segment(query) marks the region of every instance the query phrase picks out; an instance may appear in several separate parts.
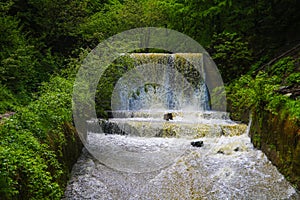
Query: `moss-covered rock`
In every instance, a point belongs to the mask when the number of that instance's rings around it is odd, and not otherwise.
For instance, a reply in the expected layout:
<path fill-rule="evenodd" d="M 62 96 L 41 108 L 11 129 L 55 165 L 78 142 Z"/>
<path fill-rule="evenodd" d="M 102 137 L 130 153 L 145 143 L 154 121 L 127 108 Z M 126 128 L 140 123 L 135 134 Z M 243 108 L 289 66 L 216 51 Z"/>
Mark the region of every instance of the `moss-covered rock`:
<path fill-rule="evenodd" d="M 278 167 L 279 171 L 293 184 L 300 190 L 300 129 L 299 122 L 295 118 L 291 118 L 286 112 L 281 111 L 276 115 L 266 111 L 261 111 L 253 114 L 253 121 L 250 130 L 250 136 L 253 143 L 255 147 L 261 149 L 268 157 L 274 165 Z"/>
<path fill-rule="evenodd" d="M 60 163 L 63 163 L 64 167 L 64 171 L 65 171 L 62 182 L 65 186 L 70 177 L 70 173 L 74 164 L 78 161 L 77 160 L 81 154 L 82 151 L 83 145 L 77 132 L 75 128 L 71 123 L 65 122 L 63 125 L 63 130 L 65 137 L 66 141 L 62 148 L 62 154 L 59 158 Z"/>

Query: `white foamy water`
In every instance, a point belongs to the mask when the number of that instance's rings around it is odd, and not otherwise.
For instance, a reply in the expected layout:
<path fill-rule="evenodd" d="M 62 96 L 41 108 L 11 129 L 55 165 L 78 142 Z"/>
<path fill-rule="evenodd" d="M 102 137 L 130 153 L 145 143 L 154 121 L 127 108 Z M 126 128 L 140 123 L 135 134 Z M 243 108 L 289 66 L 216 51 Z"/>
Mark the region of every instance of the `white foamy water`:
<path fill-rule="evenodd" d="M 87 121 L 75 115 L 75 122 L 84 133 L 88 130 L 87 138 L 82 134 L 86 148 L 72 169 L 72 175 L 65 192 L 65 199 L 134 200 L 190 200 L 209 199 L 213 200 L 224 199 L 241 200 L 298 199 L 295 189 L 291 185 L 278 171 L 261 151 L 254 149 L 246 130 L 247 126 L 231 121 L 228 113 L 219 111 L 226 111 L 226 98 L 222 79 L 216 67 L 206 52 L 199 53 L 151 54 L 131 54 L 135 67 L 124 74 L 116 83 L 111 100 L 111 111 L 107 112 L 108 116 L 113 117 L 108 120 L 91 119 Z M 203 147 L 193 147 L 190 142 L 199 140 L 203 141 Z M 83 113 L 82 116 L 90 116 L 90 113 Z M 85 130 L 85 121 L 87 125 Z"/>
<path fill-rule="evenodd" d="M 278 171 L 261 151 L 254 149 L 247 134 L 236 136 L 201 138 L 204 143 L 203 147 L 194 147 L 190 145 L 191 139 L 173 138 L 150 138 L 97 134 L 90 133 L 88 137 L 89 148 L 96 150 L 103 153 L 103 163 L 93 157 L 84 149 L 83 153 L 73 168 L 72 176 L 66 189 L 65 199 L 180 199 L 257 199 L 297 199 L 295 190 Z"/>

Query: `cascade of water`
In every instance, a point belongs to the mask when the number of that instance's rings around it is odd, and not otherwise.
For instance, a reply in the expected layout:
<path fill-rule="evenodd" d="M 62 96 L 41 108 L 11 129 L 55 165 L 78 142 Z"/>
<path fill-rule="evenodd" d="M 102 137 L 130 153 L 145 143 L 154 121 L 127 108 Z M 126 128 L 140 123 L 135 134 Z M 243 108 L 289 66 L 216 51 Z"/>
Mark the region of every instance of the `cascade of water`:
<path fill-rule="evenodd" d="M 202 54 L 131 54 L 135 59 L 137 67 L 123 76 L 116 84 L 112 99 L 112 114 L 114 118 L 107 120 L 100 120 L 101 127 L 106 134 L 99 134 L 97 127 L 98 120 L 89 120 L 88 149 L 96 158 L 92 158 L 86 150 L 73 169 L 73 175 L 65 194 L 67 199 L 211 199 L 298 199 L 296 191 L 284 178 L 270 162 L 262 152 L 255 149 L 248 136 L 250 121 L 249 125 L 235 123 L 229 119 L 228 113 L 211 111 L 209 105 L 209 92 L 205 84 L 206 74 L 204 69 Z M 203 147 L 199 148 L 191 146 L 191 141 L 201 139 Z M 173 120 L 165 121 L 162 116 L 167 112 L 171 112 Z M 200 66 L 200 73 L 195 72 L 190 63 Z"/>
<path fill-rule="evenodd" d="M 168 62 L 166 70 L 166 73 L 164 75 L 165 82 L 164 84 L 166 88 L 166 108 L 170 110 L 171 110 L 175 109 L 176 105 L 175 104 L 175 99 L 174 95 L 172 91 L 171 84 L 172 79 L 173 81 L 172 74 L 173 76 L 171 69 L 169 68 L 174 66 L 174 57 L 175 56 L 171 55 L 169 56 L 168 57 Z"/>
<path fill-rule="evenodd" d="M 197 70 L 192 65 L 191 60 L 199 65 L 202 65 L 202 54 L 131 54 L 131 57 L 135 59 L 135 69 L 131 70 L 120 79 L 116 85 L 114 90 L 112 104 L 113 110 L 133 111 L 144 110 L 180 110 L 191 109 L 195 111 L 200 111 L 209 110 L 209 94 L 206 86 L 204 82 L 205 73 Z"/>
<path fill-rule="evenodd" d="M 115 135 L 92 134 L 90 145 L 100 151 L 105 151 L 100 161 L 92 157 L 85 151 L 73 168 L 72 176 L 65 193 L 65 199 L 137 199 L 181 199 L 185 200 L 194 199 L 289 199 L 294 200 L 299 199 L 297 192 L 284 178 L 270 162 L 262 152 L 255 149 L 246 134 L 230 137 L 203 138 L 204 146 L 200 148 L 192 147 L 189 140 L 180 139 L 154 138 L 148 139 Z M 169 158 L 177 154 L 181 152 L 179 157 L 173 160 Z"/>

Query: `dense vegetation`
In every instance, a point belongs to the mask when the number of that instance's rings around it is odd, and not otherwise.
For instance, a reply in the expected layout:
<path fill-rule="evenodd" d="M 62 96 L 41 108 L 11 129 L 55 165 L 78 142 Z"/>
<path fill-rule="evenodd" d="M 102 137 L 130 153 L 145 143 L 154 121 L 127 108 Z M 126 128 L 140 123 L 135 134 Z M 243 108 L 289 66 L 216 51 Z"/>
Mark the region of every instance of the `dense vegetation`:
<path fill-rule="evenodd" d="M 284 86 L 298 87 L 300 78 L 299 53 L 289 56 L 282 56 L 274 62 L 266 65 L 269 61 L 299 43 L 300 15 L 300 2 L 296 0 L 269 0 L 243 1 L 221 0 L 99 0 L 53 0 L 5 0 L 0 2 L 0 105 L 0 115 L 13 110 L 16 114 L 0 121 L 0 199 L 60 199 L 65 186 L 70 164 L 64 158 L 67 146 L 76 141 L 75 135 L 70 136 L 68 130 L 72 129 L 71 99 L 74 76 L 85 54 L 103 40 L 115 34 L 132 28 L 150 26 L 171 28 L 186 34 L 196 40 L 211 53 L 220 70 L 228 89 L 230 110 L 234 119 L 243 120 L 241 113 L 254 112 L 261 110 L 267 110 L 275 114 L 282 110 L 299 122 L 300 114 L 299 97 L 292 94 L 283 95 L 278 92 Z M 116 66 L 105 73 L 107 79 L 100 81 L 99 89 L 108 88 L 96 99 L 99 106 L 99 113 L 110 108 L 110 92 L 117 77 L 126 71 L 121 67 Z M 104 87 L 103 83 L 109 83 L 109 87 Z"/>
<path fill-rule="evenodd" d="M 248 74 L 242 76 L 231 84 L 228 88 L 229 94 L 229 101 L 233 109 L 237 109 L 232 113 L 232 117 L 238 119 L 242 118 L 243 111 L 248 110 L 265 110 L 277 115 L 279 110 L 284 110 L 289 113 L 290 116 L 296 120 L 300 120 L 300 101 L 296 100 L 298 98 L 291 93 L 284 95 L 280 94 L 279 90 L 285 86 L 292 86 L 299 85 L 300 79 L 300 69 L 299 64 L 300 58 L 294 59 L 290 57 L 285 57 L 277 62 L 273 65 L 264 70 L 259 71 L 252 76 Z"/>

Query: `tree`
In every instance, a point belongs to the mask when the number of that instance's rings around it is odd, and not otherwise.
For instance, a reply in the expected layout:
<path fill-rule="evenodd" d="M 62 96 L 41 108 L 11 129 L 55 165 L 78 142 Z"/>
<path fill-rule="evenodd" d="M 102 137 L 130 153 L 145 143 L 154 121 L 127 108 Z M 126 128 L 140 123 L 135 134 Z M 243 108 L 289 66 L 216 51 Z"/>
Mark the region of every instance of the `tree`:
<path fill-rule="evenodd" d="M 53 53 L 63 54 L 64 56 L 68 55 L 81 44 L 80 33 L 77 28 L 80 24 L 84 22 L 85 18 L 88 14 L 88 6 L 89 0 L 82 1 L 54 0 L 46 0 L 42 1 L 36 0 L 15 0 L 14 4 L 9 11 L 10 15 L 16 16 L 20 21 L 22 30 L 30 41 L 36 45 L 40 50 L 45 51 L 50 48 Z"/>
<path fill-rule="evenodd" d="M 210 45 L 209 51 L 214 61 L 215 61 L 225 83 L 227 83 L 236 78 L 244 74 L 249 70 L 252 63 L 252 58 L 253 60 L 251 49 L 250 51 L 248 47 L 248 43 L 242 40 L 243 39 L 236 34 L 238 33 L 232 33 L 224 32 L 220 34 L 214 34 L 213 37 L 212 42 Z"/>

